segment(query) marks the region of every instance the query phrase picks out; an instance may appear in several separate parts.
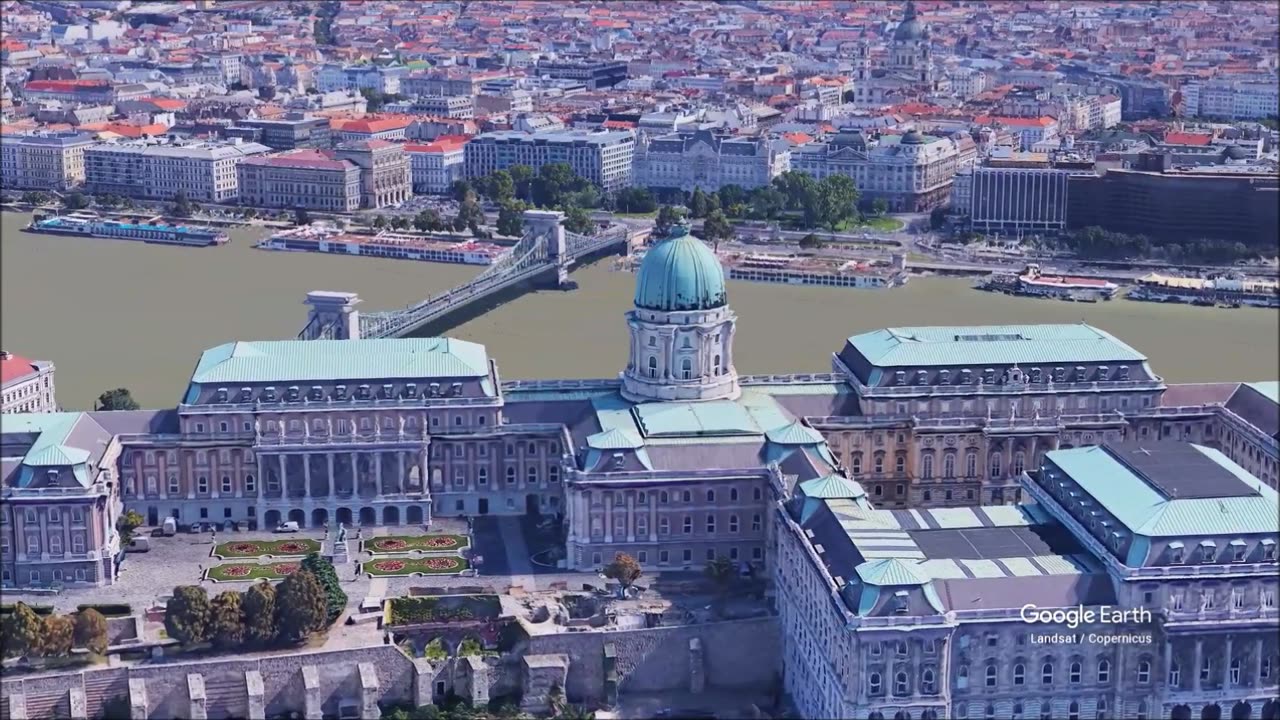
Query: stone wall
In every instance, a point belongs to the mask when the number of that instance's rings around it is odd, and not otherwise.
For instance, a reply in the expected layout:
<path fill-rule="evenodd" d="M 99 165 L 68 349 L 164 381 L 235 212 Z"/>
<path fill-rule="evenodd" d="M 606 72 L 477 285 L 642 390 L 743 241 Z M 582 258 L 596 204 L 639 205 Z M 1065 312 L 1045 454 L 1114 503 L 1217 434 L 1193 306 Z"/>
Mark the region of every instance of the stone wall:
<path fill-rule="evenodd" d="M 765 618 L 636 630 L 548 634 L 530 637 L 527 653 L 537 655 L 566 655 L 569 659 L 566 693 L 570 702 L 603 702 L 605 698 L 605 644 L 613 644 L 620 694 L 672 691 L 689 691 L 696 675 L 691 667 L 690 641 L 696 638 L 701 641 L 702 675 L 707 689 L 750 688 L 757 691 L 771 687 L 781 666 L 780 639 L 777 618 Z"/>

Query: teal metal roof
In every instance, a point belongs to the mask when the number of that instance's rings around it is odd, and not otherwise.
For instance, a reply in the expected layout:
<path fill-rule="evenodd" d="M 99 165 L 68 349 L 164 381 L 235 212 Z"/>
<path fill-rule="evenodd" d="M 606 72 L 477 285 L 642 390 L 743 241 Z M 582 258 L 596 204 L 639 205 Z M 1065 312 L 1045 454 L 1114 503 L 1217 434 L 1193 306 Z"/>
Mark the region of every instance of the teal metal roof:
<path fill-rule="evenodd" d="M 850 499 L 865 497 L 866 493 L 860 484 L 853 480 L 839 475 L 833 474 L 800 483 L 799 487 L 806 497 L 829 499 L 841 498 Z"/>
<path fill-rule="evenodd" d="M 1083 323 L 1071 325 L 948 326 L 889 328 L 848 337 L 849 344 L 873 365 L 880 367 L 903 367 L 1024 364 L 1063 362 L 1145 362 L 1145 356 L 1105 331 Z"/>
<path fill-rule="evenodd" d="M 40 450 L 28 453 L 23 459 L 23 465 L 38 467 L 56 467 L 69 466 L 87 462 L 90 456 L 85 450 L 64 445 L 49 445 Z"/>
<path fill-rule="evenodd" d="M 917 563 L 894 558 L 883 559 L 864 562 L 856 567 L 856 571 L 860 579 L 866 584 L 883 587 L 918 585 L 928 584 L 932 578 L 922 571 Z"/>
<path fill-rule="evenodd" d="M 590 448 L 602 450 L 631 449 L 636 449 L 644 446 L 644 442 L 633 433 L 615 427 L 605 431 L 591 435 L 587 439 L 587 443 Z"/>
<path fill-rule="evenodd" d="M 703 436 L 758 435 L 762 432 L 741 404 L 729 399 L 703 402 L 670 402 L 646 403 L 634 406 L 633 411 L 645 437 L 681 436 L 696 435 Z"/>
<path fill-rule="evenodd" d="M 1267 381 L 1265 382 L 1258 382 L 1247 383 L 1245 384 L 1274 403 L 1280 404 L 1280 381 Z"/>
<path fill-rule="evenodd" d="M 1099 446 L 1052 451 L 1045 456 L 1068 475 L 1101 506 L 1134 534 L 1149 537 L 1176 537 L 1265 533 L 1276 534 L 1280 529 L 1280 495 L 1215 449 L 1194 444 L 1194 448 L 1233 474 L 1258 494 L 1230 497 L 1168 499 Z"/>
<path fill-rule="evenodd" d="M 715 254 L 703 241 L 689 234 L 688 226 L 676 225 L 668 237 L 655 245 L 647 251 L 638 271 L 634 304 L 640 308 L 661 311 L 682 311 L 711 309 L 724 306 L 727 302 L 723 268 Z"/>
<path fill-rule="evenodd" d="M 6 414 L 1 424 L 4 434 L 28 434 L 35 435 L 33 444 L 27 448 L 22 461 L 22 468 L 15 482 L 18 487 L 28 487 L 37 475 L 34 468 L 49 467 L 71 467 L 78 482 L 83 486 L 88 486 L 89 480 L 86 466 L 91 454 L 83 449 L 64 444 L 78 423 L 87 417 L 83 412 L 61 412 L 55 413 Z"/>
<path fill-rule="evenodd" d="M 800 420 L 795 420 L 788 425 L 768 431 L 767 436 L 770 442 L 783 445 L 802 445 L 819 444 L 825 442 L 825 438 L 816 430 L 805 425 Z"/>
<path fill-rule="evenodd" d="M 323 341 L 267 341 L 227 343 L 204 351 L 190 381 L 197 384 L 282 382 L 374 378 L 486 377 L 488 373 L 488 358 L 484 345 L 445 338 L 414 338 L 410 339 L 379 339 Z"/>

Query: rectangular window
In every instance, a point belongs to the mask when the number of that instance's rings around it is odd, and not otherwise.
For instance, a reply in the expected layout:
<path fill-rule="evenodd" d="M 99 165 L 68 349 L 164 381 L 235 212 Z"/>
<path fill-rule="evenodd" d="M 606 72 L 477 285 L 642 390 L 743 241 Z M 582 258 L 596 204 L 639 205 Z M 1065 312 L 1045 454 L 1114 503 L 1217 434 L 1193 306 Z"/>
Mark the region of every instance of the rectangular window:
<path fill-rule="evenodd" d="M 197 477 L 197 493 L 204 494 L 208 492 L 209 486 L 208 478 L 202 475 Z"/>
<path fill-rule="evenodd" d="M 256 492 L 256 482 L 254 477 L 251 473 L 244 476 L 244 488 L 245 492 L 251 494 Z"/>
<path fill-rule="evenodd" d="M 170 476 L 167 483 L 168 489 L 168 494 L 175 494 L 179 493 L 179 481 L 177 476 Z"/>
<path fill-rule="evenodd" d="M 232 491 L 232 482 L 230 476 L 222 476 L 221 481 L 221 492 L 225 494 L 230 494 Z"/>

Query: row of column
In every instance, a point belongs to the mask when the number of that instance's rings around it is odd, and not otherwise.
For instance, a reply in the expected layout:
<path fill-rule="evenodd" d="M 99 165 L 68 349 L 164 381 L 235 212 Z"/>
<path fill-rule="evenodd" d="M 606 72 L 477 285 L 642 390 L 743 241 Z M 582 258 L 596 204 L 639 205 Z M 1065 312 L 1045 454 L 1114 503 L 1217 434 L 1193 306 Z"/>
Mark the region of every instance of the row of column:
<path fill-rule="evenodd" d="M 395 463 L 399 492 L 405 492 L 409 472 L 406 467 L 414 451 L 391 451 L 364 452 L 375 457 L 373 464 L 374 484 L 378 494 L 382 494 L 384 455 L 389 453 L 398 459 Z M 288 480 L 287 459 L 291 454 L 302 459 L 304 498 L 312 498 L 312 480 L 311 459 L 319 453 L 278 453 L 276 457 L 281 495 L 287 496 Z M 335 462 L 338 452 L 324 452 L 327 463 L 327 492 L 319 497 L 326 497 L 333 495 L 336 481 Z M 416 450 L 418 456 L 419 484 L 417 492 L 427 492 L 427 447 Z M 353 494 L 358 494 L 359 451 L 350 451 L 350 467 Z M 258 452 L 258 476 L 263 484 L 262 491 L 266 492 L 267 464 L 272 461 Z"/>
<path fill-rule="evenodd" d="M 626 500 L 627 516 L 621 527 L 615 527 L 614 518 L 614 501 L 612 495 L 607 495 L 604 499 L 603 526 L 604 542 L 657 542 L 657 509 L 656 502 L 650 502 L 647 510 L 648 519 L 645 537 L 636 538 L 637 525 L 636 521 L 637 517 L 636 499 L 634 493 L 628 493 Z M 570 504 L 572 514 L 570 528 L 572 536 L 580 541 L 589 541 L 591 537 L 591 527 L 590 522 L 591 512 L 589 499 L 586 492 L 578 492 L 571 495 Z M 639 512 L 645 512 L 643 508 Z"/>
<path fill-rule="evenodd" d="M 1204 658 L 1203 651 L 1203 637 L 1196 637 L 1194 641 L 1194 661 L 1190 669 L 1192 682 L 1191 691 L 1197 691 L 1201 690 L 1201 669 Z M 1255 646 L 1252 659 L 1253 668 L 1247 684 L 1252 685 L 1260 681 L 1262 662 L 1264 651 L 1264 638 L 1260 637 L 1255 640 Z M 1222 675 L 1222 686 L 1227 687 L 1231 685 L 1230 678 L 1231 664 L 1233 659 L 1233 637 L 1228 634 L 1225 639 L 1225 653 L 1221 656 L 1223 660 Z M 1165 640 L 1163 669 L 1167 674 L 1172 667 L 1172 640 Z"/>

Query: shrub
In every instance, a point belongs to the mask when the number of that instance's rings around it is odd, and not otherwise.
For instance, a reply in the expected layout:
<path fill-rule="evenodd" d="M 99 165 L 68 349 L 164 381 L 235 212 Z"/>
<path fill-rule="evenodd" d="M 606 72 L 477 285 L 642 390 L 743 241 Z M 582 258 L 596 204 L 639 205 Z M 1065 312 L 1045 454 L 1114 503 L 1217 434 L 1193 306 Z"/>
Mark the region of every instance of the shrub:
<path fill-rule="evenodd" d="M 232 649 L 242 644 L 245 636 L 245 622 L 241 594 L 236 591 L 224 591 L 213 599 L 211 605 L 211 620 L 210 635 L 215 646 L 221 649 Z"/>
<path fill-rule="evenodd" d="M 257 644 L 268 644 L 274 641 L 278 635 L 278 626 L 276 618 L 276 606 L 277 594 L 275 586 L 268 582 L 264 581 L 255 585 L 243 594 L 242 604 L 245 623 L 246 639 Z"/>
<path fill-rule="evenodd" d="M 82 604 L 77 606 L 77 611 L 82 612 L 86 610 L 93 610 L 105 617 L 126 617 L 133 614 L 132 606 L 127 604 Z"/>
<path fill-rule="evenodd" d="M 211 608 L 207 592 L 200 586 L 179 586 L 174 589 L 174 594 L 166 604 L 165 628 L 168 635 L 185 645 L 203 642 L 209 638 Z"/>
<path fill-rule="evenodd" d="M 302 563 L 302 568 L 314 574 L 324 590 L 326 595 L 326 614 L 327 624 L 333 624 L 345 609 L 348 599 L 347 595 L 342 589 L 335 570 L 331 562 L 317 553 L 310 553 Z"/>
<path fill-rule="evenodd" d="M 100 655 L 105 653 L 108 645 L 108 634 L 107 621 L 103 614 L 91 607 L 82 606 L 75 616 L 74 629 L 74 639 L 77 646 L 89 649 L 90 651 Z"/>
<path fill-rule="evenodd" d="M 39 656 L 43 650 L 44 627 L 40 616 L 28 606 L 22 603 L 17 603 L 10 614 L 6 616 L 3 625 L 3 649 L 5 657 L 15 657 L 27 655 Z"/>
<path fill-rule="evenodd" d="M 313 633 L 325 627 L 327 614 L 325 591 L 314 574 L 306 570 L 298 570 L 280 583 L 277 602 L 277 624 L 281 636 L 294 641 L 304 640 Z"/>
<path fill-rule="evenodd" d="M 47 657 L 63 657 L 69 655 L 73 645 L 74 635 L 74 624 L 70 616 L 60 615 L 50 615 L 44 617 L 42 621 L 42 641 L 41 654 Z"/>

